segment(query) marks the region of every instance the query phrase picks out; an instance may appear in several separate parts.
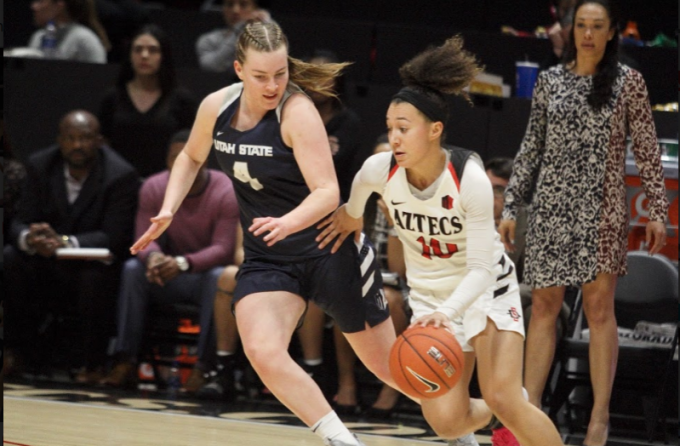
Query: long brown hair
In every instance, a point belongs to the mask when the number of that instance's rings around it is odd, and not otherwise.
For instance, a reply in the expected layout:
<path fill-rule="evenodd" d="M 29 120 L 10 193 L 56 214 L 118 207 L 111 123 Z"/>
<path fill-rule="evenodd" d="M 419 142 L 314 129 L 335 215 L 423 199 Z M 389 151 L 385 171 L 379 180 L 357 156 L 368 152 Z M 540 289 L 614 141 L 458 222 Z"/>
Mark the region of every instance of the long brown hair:
<path fill-rule="evenodd" d="M 288 56 L 289 81 L 308 91 L 312 91 L 328 97 L 336 97 L 336 93 L 332 90 L 333 80 L 338 77 L 344 68 L 351 64 L 346 62 L 338 63 L 313 64 Z M 278 50 L 282 46 L 289 48 L 288 40 L 280 27 L 276 23 L 255 21 L 247 24 L 241 34 L 237 43 L 236 58 L 242 65 L 245 61 L 245 54 L 248 47 L 260 52 L 270 52 Z"/>

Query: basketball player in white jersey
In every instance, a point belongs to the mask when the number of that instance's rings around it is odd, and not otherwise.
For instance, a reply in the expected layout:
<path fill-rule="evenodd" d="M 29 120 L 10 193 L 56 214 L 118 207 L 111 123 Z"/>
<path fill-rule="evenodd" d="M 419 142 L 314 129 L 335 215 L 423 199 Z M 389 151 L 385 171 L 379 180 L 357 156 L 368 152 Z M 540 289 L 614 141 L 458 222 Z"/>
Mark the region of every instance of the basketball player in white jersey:
<path fill-rule="evenodd" d="M 442 147 L 444 124 L 448 119 L 448 108 L 444 94 L 460 93 L 479 70 L 473 56 L 462 50 L 462 39 L 454 37 L 440 47 L 427 50 L 401 67 L 400 74 L 405 87 L 393 97 L 387 112 L 387 129 L 392 152 L 378 154 L 369 158 L 355 178 L 349 201 L 319 226 L 327 225 L 318 239 L 322 248 L 335 240 L 334 250 L 351 233 L 361 228 L 364 205 L 372 191 L 381 194 L 391 213 L 397 233 L 404 246 L 407 275 L 413 312 L 412 325 L 429 325 L 453 331 L 465 352 L 466 371 L 459 384 L 442 397 L 421 401 L 423 414 L 436 433 L 443 438 L 457 438 L 486 426 L 493 429 L 492 443 L 496 446 L 537 446 L 555 446 L 563 444 L 556 429 L 548 417 L 524 398 L 522 390 L 522 367 L 524 332 L 519 292 L 513 263 L 506 257 L 494 224 L 492 188 L 479 156 L 467 150 Z M 483 400 L 470 399 L 467 386 L 476 357 Z M 495 424 L 496 418 L 506 427 Z M 461 444 L 455 440 L 448 444 Z"/>

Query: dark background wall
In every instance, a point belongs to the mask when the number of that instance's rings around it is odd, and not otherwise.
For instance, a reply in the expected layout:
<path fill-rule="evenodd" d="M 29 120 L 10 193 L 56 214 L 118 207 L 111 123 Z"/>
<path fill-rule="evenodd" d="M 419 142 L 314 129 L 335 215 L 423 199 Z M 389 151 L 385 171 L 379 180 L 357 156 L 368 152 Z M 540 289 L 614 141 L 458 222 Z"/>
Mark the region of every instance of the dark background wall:
<path fill-rule="evenodd" d="M 31 153 L 52 143 L 56 135 L 59 118 L 69 110 L 81 108 L 97 113 L 100 101 L 106 89 L 114 83 L 118 72 L 118 65 L 101 65 L 12 58 L 4 58 L 4 73 L 6 85 L 4 100 L 6 123 L 8 135 L 17 156 L 23 160 Z M 514 156 L 523 137 L 530 109 L 530 100 L 511 98 L 502 99 L 473 94 L 471 104 L 461 98 L 451 98 L 451 119 L 447 124 L 448 142 L 476 150 L 485 158 L 499 155 Z M 358 112 L 363 122 L 362 139 L 367 144 L 373 144 L 377 136 L 384 132 L 384 116 L 391 97 L 399 89 L 396 85 L 349 81 L 345 100 L 346 104 Z M 221 74 L 207 73 L 191 67 L 179 68 L 179 82 L 200 98 L 223 86 L 224 80 Z M 654 112 L 659 137 L 678 138 L 678 113 Z"/>

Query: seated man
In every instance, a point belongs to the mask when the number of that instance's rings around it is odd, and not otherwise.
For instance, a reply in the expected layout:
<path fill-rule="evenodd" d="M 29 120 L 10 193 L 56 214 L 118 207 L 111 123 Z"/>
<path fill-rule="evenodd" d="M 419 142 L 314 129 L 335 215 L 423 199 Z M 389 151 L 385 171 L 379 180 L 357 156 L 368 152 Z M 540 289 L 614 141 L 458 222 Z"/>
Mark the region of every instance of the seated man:
<path fill-rule="evenodd" d="M 113 150 L 103 145 L 98 120 L 89 112 L 77 110 L 69 113 L 60 121 L 57 144 L 36 153 L 26 163 L 27 175 L 23 192 L 16 204 L 17 213 L 11 224 L 8 244 L 4 249 L 6 291 L 5 304 L 11 317 L 7 325 L 8 354 L 12 352 L 31 360 L 34 366 L 46 365 L 49 359 L 66 358 L 68 353 L 54 344 L 64 336 L 53 336 L 54 323 L 48 323 L 55 316 L 75 315 L 73 327 L 82 329 L 82 334 L 62 344 L 81 348 L 85 356 L 72 361 L 84 367 L 76 378 L 79 382 L 92 383 L 100 379 L 105 357 L 107 339 L 113 328 L 113 310 L 118 289 L 121 263 L 129 254 L 139 183 L 139 177 L 134 168 Z M 108 248 L 114 257 L 105 262 L 82 259 L 62 260 L 56 257 L 57 249 L 62 247 Z"/>
<path fill-rule="evenodd" d="M 223 172 L 209 169 L 203 164 L 185 200 L 174 216 L 174 222 L 162 237 L 152 243 L 134 258 L 128 260 L 124 266 L 118 305 L 118 332 L 116 346 L 117 364 L 111 372 L 102 382 L 112 386 L 128 386 L 135 382 L 137 374 L 136 366 L 143 338 L 144 325 L 148 308 L 151 303 L 169 304 L 179 302 L 192 302 L 200 307 L 200 331 L 197 356 L 199 360 L 184 389 L 188 391 L 196 391 L 203 383 L 203 374 L 209 367 L 207 358 L 212 352 L 208 345 L 212 328 L 213 302 L 217 287 L 217 281 L 225 266 L 233 262 L 238 216 L 238 208 L 231 181 Z M 170 141 L 167 159 L 168 170 L 149 177 L 141 187 L 136 223 L 136 237 L 140 236 L 146 229 L 151 218 L 157 214 L 162 205 L 172 166 L 188 139 L 190 131 L 184 130 L 174 135 Z"/>

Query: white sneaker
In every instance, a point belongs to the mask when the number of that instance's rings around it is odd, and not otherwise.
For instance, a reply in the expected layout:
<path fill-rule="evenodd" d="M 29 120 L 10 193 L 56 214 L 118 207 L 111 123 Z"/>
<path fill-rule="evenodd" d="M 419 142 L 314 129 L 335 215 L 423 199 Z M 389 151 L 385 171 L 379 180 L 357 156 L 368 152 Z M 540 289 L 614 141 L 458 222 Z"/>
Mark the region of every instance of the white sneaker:
<path fill-rule="evenodd" d="M 474 433 L 470 433 L 470 434 L 460 437 L 456 439 L 447 441 L 447 446 L 480 446 L 475 437 Z"/>
<path fill-rule="evenodd" d="M 356 443 L 351 444 L 341 440 L 335 439 L 337 440 L 327 440 L 323 443 L 327 446 L 367 446 L 362 442 L 354 435 L 354 437 L 356 441 Z"/>

